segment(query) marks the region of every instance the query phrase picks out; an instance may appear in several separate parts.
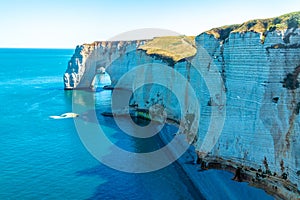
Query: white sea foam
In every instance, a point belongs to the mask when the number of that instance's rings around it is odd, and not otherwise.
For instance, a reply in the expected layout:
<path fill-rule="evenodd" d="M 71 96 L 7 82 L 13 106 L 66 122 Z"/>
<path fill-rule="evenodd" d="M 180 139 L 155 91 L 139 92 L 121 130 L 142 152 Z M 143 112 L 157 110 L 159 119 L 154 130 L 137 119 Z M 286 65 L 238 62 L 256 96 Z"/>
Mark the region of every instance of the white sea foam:
<path fill-rule="evenodd" d="M 72 118 L 79 117 L 79 114 L 75 113 L 65 113 L 59 116 L 49 116 L 50 118 L 55 119 L 63 119 Z"/>

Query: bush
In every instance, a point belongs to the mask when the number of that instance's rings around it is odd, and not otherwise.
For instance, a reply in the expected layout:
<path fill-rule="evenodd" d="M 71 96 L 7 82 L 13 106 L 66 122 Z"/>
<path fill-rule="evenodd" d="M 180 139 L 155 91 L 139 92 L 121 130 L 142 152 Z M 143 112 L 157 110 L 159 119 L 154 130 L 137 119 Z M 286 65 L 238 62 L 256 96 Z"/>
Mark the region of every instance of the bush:
<path fill-rule="evenodd" d="M 277 17 L 275 19 L 274 17 L 273 23 L 274 25 L 282 23 L 280 22 L 283 20 Z"/>
<path fill-rule="evenodd" d="M 287 24 L 289 29 L 292 28 L 297 28 L 299 25 L 299 19 L 300 19 L 299 15 L 294 15 L 287 20 Z"/>

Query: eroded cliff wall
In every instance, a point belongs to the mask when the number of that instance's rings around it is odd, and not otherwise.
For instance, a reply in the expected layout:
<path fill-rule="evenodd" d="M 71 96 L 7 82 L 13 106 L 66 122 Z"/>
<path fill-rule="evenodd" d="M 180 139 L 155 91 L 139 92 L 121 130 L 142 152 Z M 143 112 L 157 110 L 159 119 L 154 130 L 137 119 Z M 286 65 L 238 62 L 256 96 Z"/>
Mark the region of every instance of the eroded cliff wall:
<path fill-rule="evenodd" d="M 144 80 L 155 79 L 168 79 L 168 88 L 181 88 L 184 83 L 178 81 L 178 76 L 171 77 L 163 71 L 159 74 L 151 65 L 160 64 L 170 67 L 181 74 L 191 85 L 196 94 L 200 106 L 199 131 L 191 130 L 185 133 L 189 136 L 197 133 L 196 138 L 188 141 L 194 144 L 197 151 L 202 151 L 201 146 L 212 122 L 212 110 L 216 108 L 226 116 L 222 131 L 214 146 L 208 155 L 219 157 L 233 161 L 242 165 L 264 170 L 268 169 L 272 174 L 276 172 L 279 176 L 284 173 L 288 174 L 288 180 L 300 187 L 300 120 L 299 116 L 300 100 L 299 77 L 300 67 L 300 29 L 290 29 L 265 33 L 247 32 L 232 32 L 225 38 L 216 39 L 214 35 L 206 33 L 201 34 L 195 38 L 198 53 L 191 59 L 184 59 L 179 62 L 171 64 L 165 58 L 158 55 L 148 55 L 143 51 L 137 49 L 141 42 L 133 42 L 97 43 L 90 45 L 79 46 L 71 60 L 65 75 L 65 85 L 66 89 L 79 88 L 86 88 L 91 86 L 91 81 L 99 67 L 105 67 L 112 78 L 112 84 L 116 84 L 122 75 L 140 65 L 148 65 L 147 71 L 133 75 L 121 86 L 130 90 L 135 90 L 134 81 L 137 77 Z M 196 112 L 192 99 L 186 98 L 181 108 L 171 89 L 154 84 L 136 90 L 130 102 L 131 106 L 146 109 L 157 103 L 164 106 L 170 118 L 186 121 L 186 115 Z M 224 88 L 220 87 L 218 95 L 212 95 L 208 87 L 209 83 L 201 73 L 208 73 L 213 69 L 214 64 L 224 84 Z M 209 55 L 210 61 L 204 61 L 200 54 L 204 51 Z M 181 91 L 181 96 L 186 97 L 189 92 L 188 87 L 184 87 Z M 226 99 L 224 106 L 217 102 L 223 94 Z M 200 65 L 202 72 L 197 71 Z"/>
<path fill-rule="evenodd" d="M 105 69 L 118 59 L 118 58 L 127 56 L 129 52 L 135 52 L 139 46 L 145 43 L 145 41 L 102 41 L 100 42 L 95 42 L 91 44 L 86 44 L 77 46 L 73 55 L 70 61 L 69 61 L 67 69 L 64 75 L 64 85 L 65 89 L 82 89 L 93 88 L 93 83 L 95 75 L 101 73 L 101 68 Z M 114 74 L 117 76 L 117 74 L 122 74 L 122 67 L 118 67 L 119 72 Z M 130 58 L 127 57 L 126 60 L 133 62 L 134 60 L 132 57 Z M 113 79 L 112 81 L 118 81 Z"/>
<path fill-rule="evenodd" d="M 262 34 L 253 32 L 239 33 L 231 33 L 227 39 L 223 41 L 218 40 L 213 36 L 205 33 L 200 35 L 196 38 L 196 44 L 205 48 L 211 56 L 222 74 L 226 89 L 226 118 L 222 133 L 212 153 L 214 155 L 233 160 L 244 165 L 252 166 L 256 168 L 261 167 L 264 171 L 267 166 L 272 173 L 276 172 L 277 174 L 288 173 L 288 179 L 297 184 L 299 189 L 300 181 L 299 183 L 300 127 L 299 109 L 300 93 L 299 87 L 300 45 L 300 29 L 289 29 L 289 30 L 269 32 L 266 36 L 264 42 L 261 42 Z"/>

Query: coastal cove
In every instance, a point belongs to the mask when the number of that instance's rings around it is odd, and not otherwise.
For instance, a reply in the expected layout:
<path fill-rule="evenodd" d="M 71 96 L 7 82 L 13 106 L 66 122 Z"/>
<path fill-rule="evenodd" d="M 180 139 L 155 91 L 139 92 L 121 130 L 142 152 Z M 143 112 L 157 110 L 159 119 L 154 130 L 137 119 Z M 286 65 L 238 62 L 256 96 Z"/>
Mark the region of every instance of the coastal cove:
<path fill-rule="evenodd" d="M 2 160 L 0 164 L 1 168 L 0 191 L 0 199 L 117 199 L 156 199 L 156 197 L 163 199 L 165 196 L 161 194 L 161 187 L 160 183 L 164 183 L 164 191 L 170 191 L 164 194 L 177 199 L 186 197 L 192 199 L 198 192 L 191 190 L 193 184 L 178 170 L 178 166 L 173 165 L 163 170 L 151 174 L 139 175 L 123 173 L 106 167 L 93 158 L 83 146 L 79 139 L 72 119 L 60 120 L 53 120 L 48 116 L 61 114 L 72 110 L 72 91 L 63 91 L 61 74 L 73 50 L 39 49 L 0 49 L 0 56 L 2 61 L 0 74 L 1 78 L 1 117 L 1 145 L 0 149 Z M 105 122 L 112 135 L 115 142 L 120 142 L 120 138 L 114 138 L 121 133 L 111 120 L 102 118 L 100 114 L 98 119 Z M 106 109 L 110 96 L 110 92 L 105 91 L 96 95 L 107 98 L 100 102 L 101 109 Z M 123 146 L 134 151 L 135 143 L 129 139 L 123 139 Z M 140 148 L 148 148 L 141 145 Z"/>
<path fill-rule="evenodd" d="M 261 199 L 273 199 L 263 191 L 231 180 L 233 174 L 220 171 L 207 171 L 203 180 L 199 180 L 204 186 L 199 192 L 190 179 L 179 164 L 175 163 L 161 170 L 145 174 L 128 174 L 111 169 L 100 163 L 89 154 L 80 141 L 72 119 L 55 120 L 48 117 L 72 111 L 72 94 L 80 91 L 63 91 L 61 73 L 64 69 L 69 58 L 73 54 L 73 50 L 47 49 L 0 49 L 0 57 L 2 61 L 0 69 L 1 87 L 0 95 L 1 99 L 1 141 L 0 150 L 2 160 L 0 164 L 1 169 L 0 174 L 0 199 L 138 199 L 198 199 L 202 196 L 208 199 L 229 199 L 233 196 L 252 199 L 258 196 Z M 163 145 L 158 137 L 150 141 L 137 141 L 127 136 L 118 129 L 111 118 L 103 117 L 100 113 L 109 110 L 111 91 L 100 90 L 95 93 L 96 107 L 99 111 L 98 120 L 105 124 L 112 140 L 121 147 L 133 151 L 148 151 Z M 163 133 L 168 134 L 177 129 L 170 126 L 164 128 Z M 189 164 L 198 174 L 196 165 Z M 186 161 L 192 162 L 193 158 L 189 156 Z"/>
<path fill-rule="evenodd" d="M 81 1 L 41 1 L 37 0 L 23 1 L 1 1 L 0 11 L 0 200 L 300 200 L 300 0 L 270 1 L 253 0 L 179 1 L 166 0 L 120 1 L 91 0 Z"/>
<path fill-rule="evenodd" d="M 181 35 L 157 37 L 149 40 L 96 41 L 92 43 L 77 46 L 64 74 L 65 90 L 95 90 L 95 76 L 104 71 L 110 75 L 111 84 L 104 88 L 115 91 L 127 91 L 133 93 L 127 97 L 124 92 L 113 92 L 118 98 L 112 105 L 119 105 L 115 113 L 121 113 L 129 108 L 135 108 L 137 112 L 146 117 L 152 112 L 156 121 L 164 122 L 165 116 L 173 121 L 180 123 L 180 132 L 185 134 L 186 142 L 194 146 L 200 161 L 206 163 L 208 168 L 224 169 L 239 174 L 252 185 L 262 188 L 279 198 L 286 199 L 299 199 L 300 195 L 299 147 L 300 131 L 299 111 L 300 105 L 299 93 L 300 51 L 300 12 L 294 12 L 271 18 L 250 20 L 240 24 L 228 25 L 211 29 L 194 37 Z"/>

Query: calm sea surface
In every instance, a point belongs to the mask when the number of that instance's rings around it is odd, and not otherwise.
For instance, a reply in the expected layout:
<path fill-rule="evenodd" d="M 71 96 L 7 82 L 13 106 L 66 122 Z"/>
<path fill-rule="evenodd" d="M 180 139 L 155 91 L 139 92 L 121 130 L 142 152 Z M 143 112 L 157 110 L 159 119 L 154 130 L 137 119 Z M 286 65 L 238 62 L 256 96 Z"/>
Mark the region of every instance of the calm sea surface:
<path fill-rule="evenodd" d="M 72 112 L 72 95 L 78 95 L 83 91 L 64 91 L 62 76 L 66 68 L 68 61 L 73 54 L 73 50 L 41 49 L 0 49 L 0 171 L 0 199 L 26 199 L 30 200 L 37 199 L 124 199 L 128 200 L 141 199 L 145 200 L 158 199 L 166 200 L 201 199 L 200 195 L 178 164 L 175 163 L 159 171 L 143 174 L 129 174 L 112 169 L 102 164 L 92 156 L 84 147 L 76 130 L 73 119 L 54 120 L 48 117 L 54 115 L 60 115 L 67 112 Z M 107 136 L 118 146 L 128 151 L 137 152 L 148 152 L 158 149 L 163 145 L 157 136 L 150 139 L 139 139 L 128 136 L 119 129 L 112 118 L 104 117 L 98 113 L 109 110 L 111 98 L 111 92 L 100 89 L 93 94 L 96 101 L 97 116 L 98 120 L 108 133 Z M 108 75 L 101 75 L 99 79 L 99 88 L 110 81 Z M 167 126 L 161 130 L 171 134 L 177 130 L 173 127 Z M 252 199 L 247 194 L 244 199 Z M 220 199 L 224 195 L 220 192 Z M 264 195 L 258 196 L 261 200 Z M 228 174 L 228 179 L 233 175 Z"/>
<path fill-rule="evenodd" d="M 72 91 L 64 91 L 62 77 L 68 62 L 74 50 L 34 49 L 0 49 L 0 134 L 0 199 L 139 199 L 189 199 L 200 198 L 189 180 L 181 170 L 179 166 L 175 164 L 156 172 L 144 174 L 132 174 L 116 171 L 102 164 L 91 156 L 82 144 L 76 131 L 73 119 L 55 120 L 48 117 L 52 115 L 59 115 L 63 113 L 72 111 Z M 98 119 L 111 130 L 111 136 L 115 143 L 128 150 L 137 152 L 148 151 L 151 146 L 158 147 L 161 142 L 154 139 L 146 142 L 136 141 L 119 130 L 112 118 L 105 118 L 99 115 Z M 94 98 L 102 100 L 97 101 L 97 109 L 105 111 L 109 108 L 111 91 L 97 91 Z M 104 84 L 110 79 L 104 76 L 100 78 Z"/>

